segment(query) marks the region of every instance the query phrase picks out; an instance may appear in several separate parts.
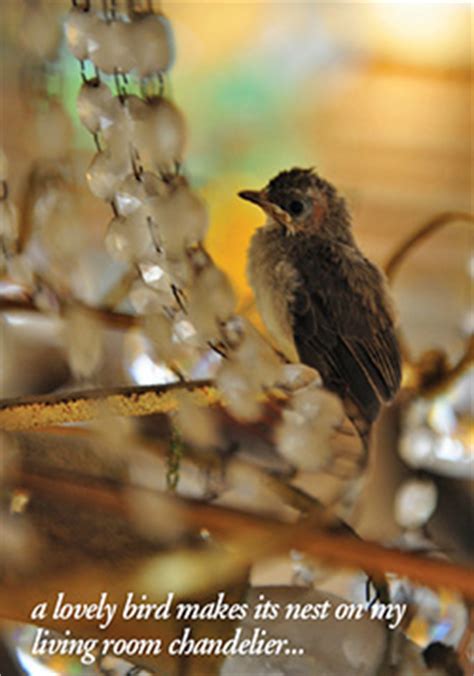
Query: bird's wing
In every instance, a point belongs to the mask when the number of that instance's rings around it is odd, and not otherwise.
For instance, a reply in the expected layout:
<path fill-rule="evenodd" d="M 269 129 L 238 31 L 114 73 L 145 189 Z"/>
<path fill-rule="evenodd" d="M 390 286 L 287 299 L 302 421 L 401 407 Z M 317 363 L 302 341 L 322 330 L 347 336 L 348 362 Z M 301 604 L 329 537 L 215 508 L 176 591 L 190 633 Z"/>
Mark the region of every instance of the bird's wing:
<path fill-rule="evenodd" d="M 401 373 L 400 356 L 390 306 L 384 288 L 384 281 L 378 269 L 362 256 L 358 250 L 348 246 L 320 243 L 306 249 L 304 264 L 298 266 L 301 273 L 301 282 L 294 295 L 291 312 L 294 339 L 301 361 L 319 370 L 326 386 L 338 392 L 341 397 L 348 397 L 356 404 L 367 420 L 374 420 L 380 408 L 380 402 L 391 400 L 399 388 Z"/>

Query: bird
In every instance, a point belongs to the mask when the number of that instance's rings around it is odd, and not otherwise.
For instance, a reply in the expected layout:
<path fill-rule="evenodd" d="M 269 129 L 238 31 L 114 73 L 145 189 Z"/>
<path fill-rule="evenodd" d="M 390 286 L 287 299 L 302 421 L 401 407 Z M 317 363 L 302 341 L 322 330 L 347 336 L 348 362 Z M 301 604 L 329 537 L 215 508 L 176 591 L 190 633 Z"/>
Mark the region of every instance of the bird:
<path fill-rule="evenodd" d="M 331 183 L 320 176 L 314 168 L 304 169 L 296 167 L 279 173 L 262 190 L 245 190 L 238 193 L 240 197 L 260 207 L 266 215 L 266 222 L 254 232 L 249 246 L 247 262 L 247 276 L 254 293 L 257 308 L 278 349 L 288 361 L 299 362 L 318 370 L 324 387 L 338 396 L 365 449 L 368 453 L 372 426 L 384 404 L 391 402 L 400 387 L 401 375 L 401 356 L 397 335 L 395 310 L 382 271 L 361 252 L 352 232 L 352 220 L 345 200 Z"/>

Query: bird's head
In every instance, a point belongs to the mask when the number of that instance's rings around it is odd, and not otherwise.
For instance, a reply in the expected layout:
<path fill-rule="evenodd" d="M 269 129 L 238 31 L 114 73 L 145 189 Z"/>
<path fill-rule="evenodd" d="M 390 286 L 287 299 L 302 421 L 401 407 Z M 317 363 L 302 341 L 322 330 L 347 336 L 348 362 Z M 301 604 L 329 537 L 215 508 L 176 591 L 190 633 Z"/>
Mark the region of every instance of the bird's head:
<path fill-rule="evenodd" d="M 318 234 L 346 241 L 351 239 L 350 228 L 350 221 L 345 202 L 337 193 L 336 189 L 330 183 L 323 179 L 312 169 L 293 168 L 289 171 L 283 171 L 271 180 L 266 187 L 259 191 L 247 190 L 239 192 L 240 197 L 256 204 L 261 207 L 268 217 L 271 225 L 277 224 L 284 228 L 286 234 L 291 235 L 300 233 L 311 234 Z"/>

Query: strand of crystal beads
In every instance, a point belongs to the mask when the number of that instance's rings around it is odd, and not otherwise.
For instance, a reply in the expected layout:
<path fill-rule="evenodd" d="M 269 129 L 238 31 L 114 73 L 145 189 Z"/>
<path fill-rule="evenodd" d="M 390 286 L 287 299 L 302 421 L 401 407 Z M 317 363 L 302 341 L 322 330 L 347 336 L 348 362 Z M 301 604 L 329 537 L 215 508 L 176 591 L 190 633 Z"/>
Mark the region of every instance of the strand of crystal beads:
<path fill-rule="evenodd" d="M 170 24 L 164 16 L 151 11 L 139 12 L 132 7 L 127 15 L 119 15 L 112 6 L 102 14 L 94 11 L 89 2 L 78 6 L 74 4 L 65 23 L 66 38 L 71 52 L 80 60 L 84 81 L 78 96 L 77 105 L 80 121 L 94 136 L 98 150 L 87 171 L 88 185 L 94 194 L 112 204 L 114 215 L 107 232 L 106 247 L 113 258 L 137 266 L 146 285 L 151 274 L 143 275 L 142 268 L 156 261 L 158 251 L 163 254 L 154 211 L 168 211 L 171 203 L 183 203 L 183 188 L 172 198 L 174 191 L 173 175 L 182 162 L 185 143 L 185 125 L 183 116 L 173 103 L 164 98 L 161 88 L 162 76 L 170 67 L 173 57 Z M 131 75 L 130 70 L 139 78 L 145 98 L 128 93 L 126 87 Z M 118 90 L 115 96 L 100 75 L 113 75 Z M 95 74 L 90 80 L 84 75 L 86 58 L 94 64 Z M 146 94 L 154 78 L 159 84 L 159 93 Z M 191 207 L 199 201 L 196 197 L 187 199 Z M 161 288 L 166 280 L 171 286 L 171 280 L 162 274 Z M 168 294 L 168 301 L 172 300 L 172 294 Z"/>
<path fill-rule="evenodd" d="M 84 78 L 77 105 L 81 121 L 94 136 L 98 150 L 86 174 L 93 194 L 113 204 L 114 214 L 106 235 L 106 248 L 114 258 L 137 267 L 143 280 L 134 284 L 129 297 L 137 312 L 145 313 L 144 332 L 155 346 L 159 357 L 171 365 L 197 340 L 204 347 L 209 344 L 226 353 L 217 375 L 217 382 L 233 415 L 246 421 L 260 416 L 259 394 L 279 381 L 289 379 L 275 353 L 249 323 L 235 315 L 237 301 L 226 274 L 216 266 L 202 244 L 208 227 L 207 211 L 202 201 L 179 172 L 185 148 L 185 121 L 178 108 L 162 95 L 162 76 L 171 66 L 173 53 L 169 22 L 160 14 L 132 10 L 124 17 L 111 9 L 101 16 L 88 4 L 81 7 L 73 7 L 66 22 L 66 35 L 71 51 L 81 61 L 83 74 L 86 60 L 91 61 L 95 69 L 93 78 Z M 298 467 L 320 466 L 327 457 L 328 440 L 333 423 L 340 418 L 340 409 L 319 392 L 315 393 L 310 386 L 294 397 L 293 404 L 279 429 L 277 442 L 281 452 Z M 126 91 L 133 75 L 142 83 L 142 98 Z M 310 458 L 317 426 L 321 431 L 315 460 Z M 112 75 L 118 90 L 115 96 L 103 79 Z M 296 448 L 292 438 L 302 433 L 305 441 Z M 153 80 L 158 82 L 158 92 L 148 93 Z"/>
<path fill-rule="evenodd" d="M 18 38 L 23 48 L 24 58 L 20 85 L 24 91 L 26 104 L 34 106 L 34 117 L 31 122 L 35 135 L 35 149 L 40 160 L 62 158 L 69 145 L 72 129 L 70 121 L 64 110 L 58 97 L 58 91 L 61 87 L 61 79 L 57 66 L 57 62 L 61 41 L 60 5 L 48 0 L 35 0 L 35 2 L 24 2 L 20 14 L 20 23 L 18 29 Z"/>
<path fill-rule="evenodd" d="M 0 197 L 0 270 L 3 272 L 6 268 L 10 257 L 16 254 L 19 231 L 18 213 L 15 206 L 10 199 L 8 183 L 8 162 L 3 149 L 0 149 L 0 188 L 1 192 Z"/>
<path fill-rule="evenodd" d="M 8 181 L 8 162 L 4 151 L 0 147 L 0 273 L 6 272 L 11 280 L 30 289 L 34 288 L 34 274 L 30 263 L 20 251 L 20 228 L 18 211 L 11 199 Z"/>
<path fill-rule="evenodd" d="M 55 230 L 50 208 L 58 193 L 57 185 L 52 186 L 50 181 L 40 181 L 40 174 L 49 167 L 54 167 L 59 174 L 64 164 L 72 131 L 72 125 L 61 104 L 58 95 L 63 83 L 57 62 L 61 39 L 61 5 L 44 0 L 32 2 L 18 2 L 18 39 L 22 48 L 20 74 L 18 78 L 19 95 L 24 105 L 22 113 L 24 117 L 27 150 L 24 158 L 29 164 L 26 184 L 28 189 L 22 196 L 22 215 L 20 224 L 17 210 L 11 199 L 5 156 L 1 153 L 0 166 L 0 269 L 7 272 L 9 280 L 27 288 L 36 305 L 41 306 L 40 298 L 53 298 L 55 294 L 49 286 L 53 276 L 52 265 L 45 263 L 52 238 L 41 240 L 41 230 L 40 221 L 47 221 L 50 233 Z"/>
<path fill-rule="evenodd" d="M 222 312 L 221 301 L 226 296 L 228 309 L 236 303 L 226 276 L 212 264 L 204 272 L 190 253 L 194 248 L 200 251 L 209 221 L 205 205 L 179 173 L 184 153 L 186 133 L 184 117 L 174 104 L 162 95 L 162 76 L 170 67 L 173 57 L 170 24 L 163 15 L 131 8 L 126 16 L 118 14 L 112 6 L 102 14 L 95 12 L 90 3 L 75 3 L 66 20 L 66 36 L 71 52 L 80 60 L 84 81 L 78 96 L 77 105 L 80 120 L 94 137 L 98 150 L 86 173 L 91 192 L 113 205 L 114 215 L 108 227 L 105 243 L 110 255 L 119 261 L 135 265 L 140 272 L 143 282 L 154 294 L 155 303 L 138 284 L 134 284 L 130 298 L 138 312 L 157 311 L 157 305 L 176 313 L 182 305 L 183 289 L 195 285 L 193 297 L 197 310 L 193 314 L 193 321 L 200 325 L 203 342 L 216 338 L 219 322 L 228 319 L 231 311 Z M 132 75 L 140 79 L 143 98 L 126 92 Z M 112 74 L 119 92 L 115 96 L 103 79 Z M 92 61 L 95 70 L 93 77 L 85 78 L 86 60 Z M 211 288 L 216 289 L 215 302 L 206 306 L 206 293 Z M 148 333 L 161 322 L 147 322 Z M 159 91 L 149 92 L 155 78 Z M 216 285 L 223 283 L 219 299 Z"/>

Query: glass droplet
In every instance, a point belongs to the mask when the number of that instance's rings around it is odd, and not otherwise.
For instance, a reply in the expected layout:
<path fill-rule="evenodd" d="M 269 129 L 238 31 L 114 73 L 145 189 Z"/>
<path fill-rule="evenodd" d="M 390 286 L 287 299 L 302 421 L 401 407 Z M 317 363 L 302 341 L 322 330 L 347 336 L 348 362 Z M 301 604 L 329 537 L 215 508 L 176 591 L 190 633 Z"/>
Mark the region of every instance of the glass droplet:
<path fill-rule="evenodd" d="M 86 173 L 86 177 L 91 191 L 98 197 L 111 203 L 120 184 L 130 170 L 130 162 L 123 156 L 118 157 L 113 155 L 110 151 L 106 150 L 95 155 Z"/>
<path fill-rule="evenodd" d="M 148 105 L 148 114 L 143 128 L 144 140 L 147 139 L 149 152 L 154 166 L 164 172 L 173 171 L 176 163 L 182 163 L 186 141 L 186 126 L 184 117 L 181 112 L 173 103 L 162 97 L 156 97 L 149 100 Z"/>
<path fill-rule="evenodd" d="M 203 240 L 208 226 L 208 217 L 206 207 L 202 200 L 185 185 L 180 185 L 165 196 L 153 198 L 149 200 L 152 218 L 168 257 L 178 257 L 183 254 L 184 250 L 188 247 Z"/>
<path fill-rule="evenodd" d="M 76 104 L 79 117 L 82 124 L 92 133 L 96 133 L 106 130 L 113 124 L 117 117 L 117 105 L 120 105 L 107 85 L 96 78 L 86 82 L 81 87 Z"/>
<path fill-rule="evenodd" d="M 127 217 L 119 216 L 114 218 L 109 225 L 105 240 L 106 247 L 110 255 L 117 260 L 125 262 L 129 262 L 136 261 L 145 256 L 151 247 L 151 241 L 149 231 L 146 224 L 146 220 L 142 218 L 137 218 L 133 214 Z"/>
<path fill-rule="evenodd" d="M 136 63 L 136 68 L 140 77 L 147 77 L 159 72 L 164 72 L 169 68 L 172 62 L 173 56 L 172 34 L 169 22 L 163 15 L 153 14 L 143 14 L 145 15 L 137 16 L 131 27 L 131 43 Z"/>
<path fill-rule="evenodd" d="M 400 486 L 395 497 L 395 517 L 398 524 L 404 528 L 414 529 L 422 526 L 430 519 L 436 507 L 437 501 L 437 490 L 434 482 L 427 480 L 409 479 Z"/>
<path fill-rule="evenodd" d="M 102 329 L 99 323 L 89 314 L 75 307 L 66 314 L 63 333 L 66 350 L 70 367 L 76 377 L 89 377 L 96 371 L 101 362 L 103 344 L 102 337 Z"/>
<path fill-rule="evenodd" d="M 89 45 L 92 39 L 99 20 L 96 14 L 90 11 L 86 11 L 77 7 L 73 7 L 70 11 L 64 23 L 64 28 L 68 47 L 74 57 L 80 60 L 84 60 L 88 58 L 89 54 Z"/>
<path fill-rule="evenodd" d="M 132 51 L 131 38 L 131 24 L 118 20 L 107 23 L 106 21 L 99 21 L 94 27 L 91 39 L 88 44 L 89 57 L 97 68 L 108 74 L 113 74 L 117 72 L 126 73 L 133 69 L 135 62 L 135 58 Z"/>

